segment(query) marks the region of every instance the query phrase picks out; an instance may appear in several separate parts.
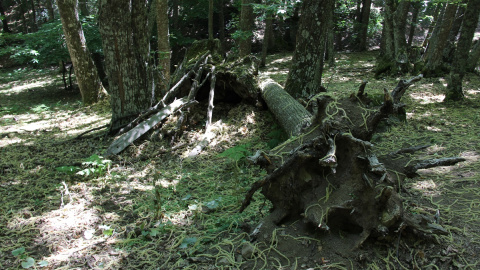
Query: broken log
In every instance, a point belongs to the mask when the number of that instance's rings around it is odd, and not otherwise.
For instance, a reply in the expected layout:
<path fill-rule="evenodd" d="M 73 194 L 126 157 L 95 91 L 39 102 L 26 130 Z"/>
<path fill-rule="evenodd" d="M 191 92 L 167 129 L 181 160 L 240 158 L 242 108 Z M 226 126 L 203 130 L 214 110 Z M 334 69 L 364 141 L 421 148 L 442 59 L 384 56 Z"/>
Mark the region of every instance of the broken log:
<path fill-rule="evenodd" d="M 184 98 L 175 100 L 175 101 L 170 104 L 162 109 L 157 113 L 151 117 L 137 125 L 136 127 L 125 133 L 113 142 L 108 148 L 105 153 L 105 157 L 106 156 L 117 154 L 124 150 L 128 146 L 137 139 L 148 131 L 155 126 L 164 119 L 181 108 L 187 106 L 194 104 L 195 103 Z"/>
<path fill-rule="evenodd" d="M 277 83 L 270 79 L 266 79 L 260 83 L 261 94 L 269 109 L 275 116 L 284 130 L 291 136 L 295 136 L 299 134 L 303 128 L 311 124 L 310 120 L 312 116 L 307 110 L 292 97 Z"/>

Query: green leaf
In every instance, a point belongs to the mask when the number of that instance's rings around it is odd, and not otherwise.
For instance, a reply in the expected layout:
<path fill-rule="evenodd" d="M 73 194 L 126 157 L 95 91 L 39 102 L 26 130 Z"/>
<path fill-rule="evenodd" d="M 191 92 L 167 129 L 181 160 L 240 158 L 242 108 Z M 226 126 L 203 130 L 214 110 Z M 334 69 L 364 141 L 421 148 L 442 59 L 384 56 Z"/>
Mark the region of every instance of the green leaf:
<path fill-rule="evenodd" d="M 192 237 L 190 238 L 185 238 L 182 242 L 180 246 L 181 249 L 186 249 L 188 246 L 193 244 L 196 243 L 197 239 L 196 237 Z"/>
<path fill-rule="evenodd" d="M 48 264 L 48 261 L 43 260 L 37 263 L 40 267 L 44 267 L 48 266 L 49 262 Z"/>
<path fill-rule="evenodd" d="M 105 236 L 109 236 L 113 235 L 113 231 L 115 230 L 111 229 L 107 229 L 109 230 L 104 230 L 103 233 Z"/>
<path fill-rule="evenodd" d="M 22 268 L 27 269 L 33 266 L 34 266 L 35 262 L 35 260 L 31 257 L 27 257 L 21 264 Z"/>
<path fill-rule="evenodd" d="M 82 168 L 80 168 L 76 166 L 63 166 L 59 167 L 55 167 L 56 171 L 65 173 L 70 174 L 72 174 L 81 169 Z"/>
<path fill-rule="evenodd" d="M 21 248 L 18 248 L 12 251 L 12 255 L 14 256 L 18 256 L 24 253 L 25 252 L 25 248 L 23 247 L 19 247 Z"/>
<path fill-rule="evenodd" d="M 149 235 L 150 233 L 150 236 L 154 237 L 158 234 L 158 230 L 156 229 L 151 229 Z"/>

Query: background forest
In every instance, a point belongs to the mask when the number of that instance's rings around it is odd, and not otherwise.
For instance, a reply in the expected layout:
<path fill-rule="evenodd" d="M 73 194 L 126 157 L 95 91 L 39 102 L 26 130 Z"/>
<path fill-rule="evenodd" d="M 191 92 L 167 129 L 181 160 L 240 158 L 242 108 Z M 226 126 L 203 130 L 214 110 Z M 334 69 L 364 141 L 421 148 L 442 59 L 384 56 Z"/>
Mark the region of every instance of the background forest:
<path fill-rule="evenodd" d="M 478 269 L 480 249 L 480 185 L 479 181 L 480 109 L 480 0 L 449 1 L 337 0 L 0 0 L 0 269 Z"/>

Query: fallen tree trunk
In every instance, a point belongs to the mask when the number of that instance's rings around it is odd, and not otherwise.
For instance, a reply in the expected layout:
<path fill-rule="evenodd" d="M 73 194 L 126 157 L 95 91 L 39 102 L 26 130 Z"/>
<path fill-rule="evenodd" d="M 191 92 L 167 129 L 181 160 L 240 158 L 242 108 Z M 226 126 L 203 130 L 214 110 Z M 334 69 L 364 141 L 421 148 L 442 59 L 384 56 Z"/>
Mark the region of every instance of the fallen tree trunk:
<path fill-rule="evenodd" d="M 421 75 L 408 80 L 401 80 L 392 92 L 384 90 L 384 103 L 377 108 L 366 107 L 373 103 L 365 93 L 366 82 L 363 82 L 357 94 L 345 99 L 336 99 L 324 93 L 319 94 L 311 99 L 309 103 L 313 109 L 313 114 L 307 111 L 277 84 L 267 80 L 260 83 L 262 95 L 270 110 L 287 133 L 294 135 L 287 141 L 268 153 L 258 153 L 249 159 L 258 164 L 264 164 L 268 172 L 268 176 L 252 185 L 243 202 L 240 211 L 244 210 L 249 204 L 255 192 L 259 189 L 273 205 L 272 213 L 264 220 L 277 225 L 301 219 L 323 231 L 342 231 L 350 235 L 358 248 L 371 234 L 384 237 L 399 227 L 402 222 L 408 226 L 416 226 L 414 220 L 404 215 L 401 197 L 397 194 L 398 186 L 402 179 L 397 178 L 404 173 L 414 173 L 418 168 L 433 165 L 421 163 L 398 173 L 390 171 L 374 154 L 370 140 L 380 122 L 390 115 L 405 113 L 404 106 L 400 101 L 407 88 L 423 77 Z M 436 164 L 448 164 L 444 161 Z"/>

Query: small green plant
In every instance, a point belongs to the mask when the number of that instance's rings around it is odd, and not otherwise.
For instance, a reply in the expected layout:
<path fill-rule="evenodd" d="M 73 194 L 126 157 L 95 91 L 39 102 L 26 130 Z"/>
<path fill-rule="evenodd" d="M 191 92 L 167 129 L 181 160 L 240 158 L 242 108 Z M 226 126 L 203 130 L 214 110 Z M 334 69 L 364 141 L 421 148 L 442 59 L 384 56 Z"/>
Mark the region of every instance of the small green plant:
<path fill-rule="evenodd" d="M 235 162 L 235 165 L 238 169 L 238 162 L 248 156 L 249 156 L 253 154 L 247 149 L 250 147 L 250 144 L 243 144 L 228 149 L 218 155 L 221 157 L 225 157 Z"/>
<path fill-rule="evenodd" d="M 111 165 L 111 160 L 103 159 L 104 158 L 95 154 L 86 159 L 81 165 L 86 168 L 83 169 L 77 166 L 65 166 L 57 167 L 55 171 L 63 172 L 69 174 L 75 173 L 82 176 L 101 175 L 105 173 Z"/>
<path fill-rule="evenodd" d="M 270 132 L 266 135 L 269 139 L 268 143 L 267 141 L 267 146 L 271 149 L 275 148 L 277 146 L 281 143 L 288 139 L 288 135 L 284 132 L 282 128 L 276 124 L 272 127 L 272 131 Z"/>
<path fill-rule="evenodd" d="M 24 246 L 11 251 L 12 255 L 20 259 L 22 268 L 27 269 L 32 268 L 37 269 L 34 258 L 27 256 Z M 48 266 L 48 262 L 43 260 L 39 262 L 36 264 L 40 267 L 44 267 Z"/>

